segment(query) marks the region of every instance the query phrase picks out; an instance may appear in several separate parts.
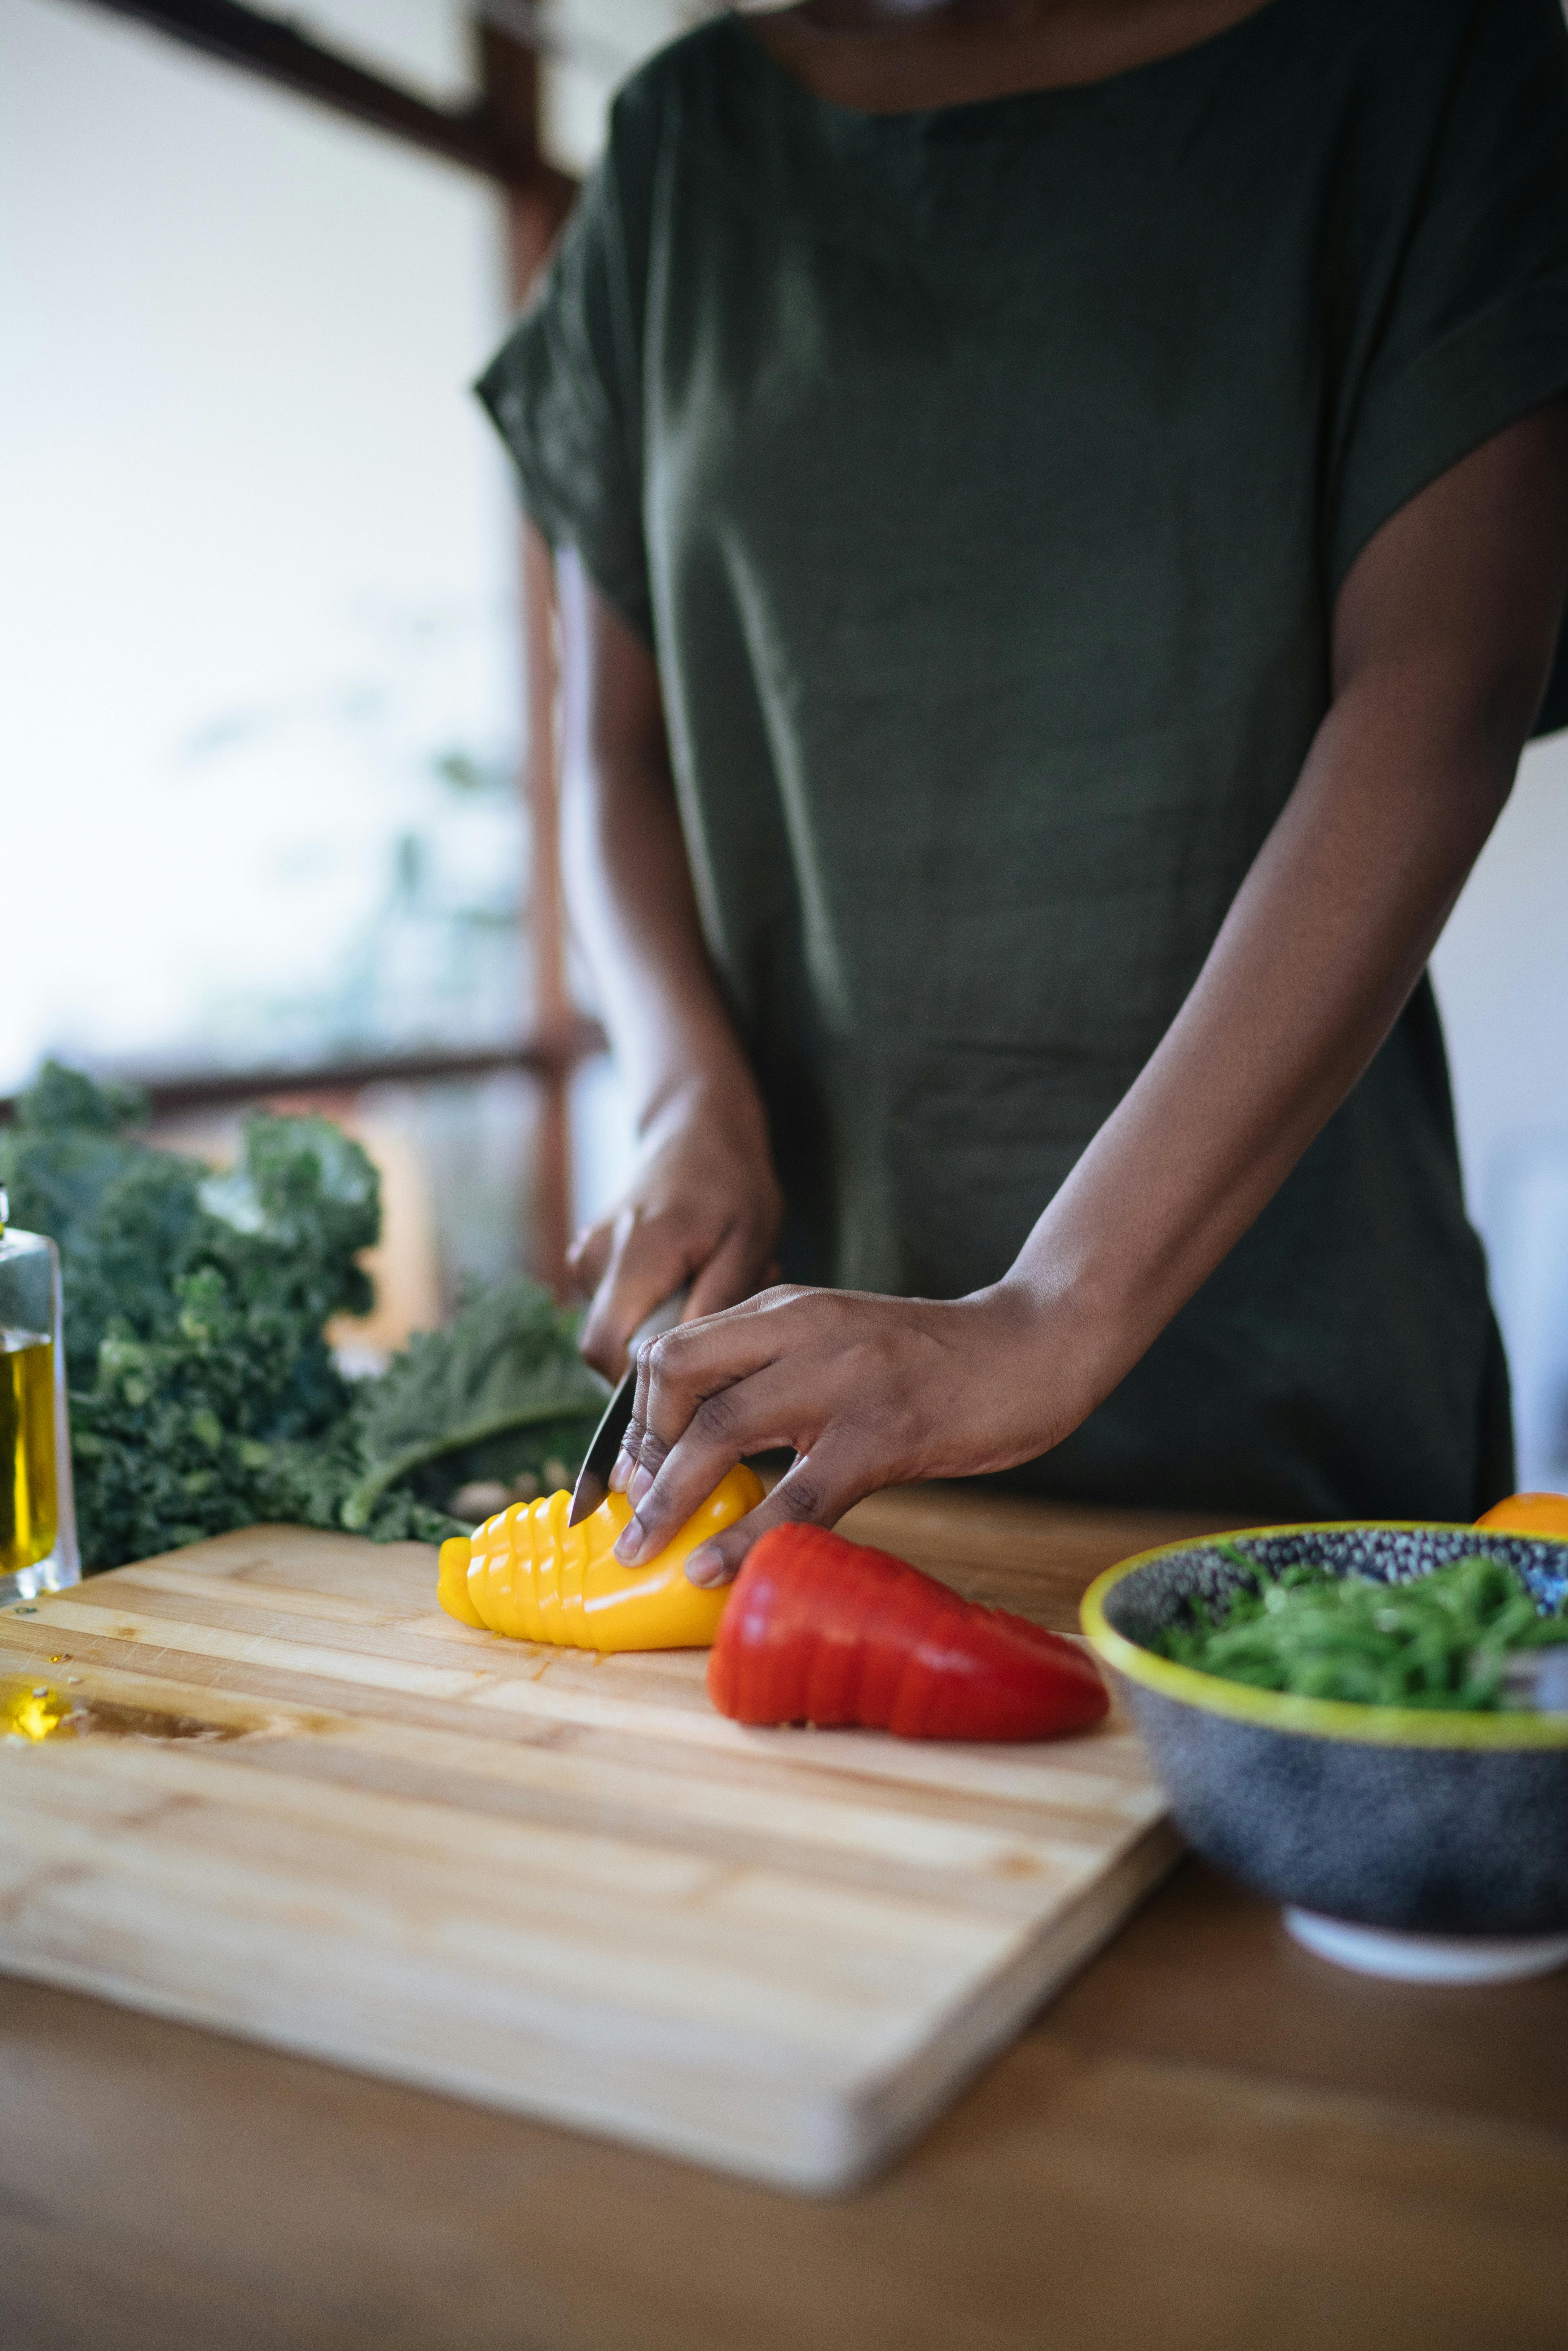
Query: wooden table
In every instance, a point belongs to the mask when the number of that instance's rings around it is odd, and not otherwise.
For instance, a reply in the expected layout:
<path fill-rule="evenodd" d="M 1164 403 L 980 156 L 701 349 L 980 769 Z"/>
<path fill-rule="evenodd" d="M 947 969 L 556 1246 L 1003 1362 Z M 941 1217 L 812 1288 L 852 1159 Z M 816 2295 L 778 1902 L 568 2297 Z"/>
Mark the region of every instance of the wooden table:
<path fill-rule="evenodd" d="M 1259 2351 L 1559 2351 L 1568 2340 L 1568 1976 L 1479 1992 L 1389 1987 L 1332 1971 L 1289 1944 L 1272 1910 L 1188 1864 L 883 2183 L 843 2204 L 809 2204 L 585 2138 L 366 2080 L 16 1981 L 0 1980 L 0 2346 L 17 2351 L 1101 2351 L 1259 2346 Z M 976 1591 L 1061 1623 L 1096 1566 L 1196 1522 L 991 1503 L 980 1541 L 972 1502 L 939 1493 L 863 1504 L 851 1531 L 904 1551 Z"/>

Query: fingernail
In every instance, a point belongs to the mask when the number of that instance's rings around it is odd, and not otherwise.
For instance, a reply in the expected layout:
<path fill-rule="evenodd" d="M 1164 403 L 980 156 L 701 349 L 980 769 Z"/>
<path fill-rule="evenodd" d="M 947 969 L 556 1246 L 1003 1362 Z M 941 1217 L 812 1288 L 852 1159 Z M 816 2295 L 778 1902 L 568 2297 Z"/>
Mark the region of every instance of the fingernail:
<path fill-rule="evenodd" d="M 630 1521 L 614 1546 L 614 1555 L 622 1564 L 634 1564 L 642 1552 L 644 1539 L 643 1531 L 639 1521 L 634 1519 Z"/>
<path fill-rule="evenodd" d="M 610 1473 L 608 1483 L 610 1491 L 625 1492 L 632 1468 L 631 1456 L 623 1449 L 618 1455 Z"/>
<path fill-rule="evenodd" d="M 715 1546 L 710 1544 L 698 1547 L 689 1557 L 685 1570 L 686 1577 L 695 1585 L 710 1588 L 726 1581 L 727 1571 L 723 1553 Z"/>
<path fill-rule="evenodd" d="M 654 1483 L 653 1476 L 644 1467 L 638 1467 L 632 1476 L 630 1483 L 626 1489 L 628 1499 L 635 1511 Z"/>

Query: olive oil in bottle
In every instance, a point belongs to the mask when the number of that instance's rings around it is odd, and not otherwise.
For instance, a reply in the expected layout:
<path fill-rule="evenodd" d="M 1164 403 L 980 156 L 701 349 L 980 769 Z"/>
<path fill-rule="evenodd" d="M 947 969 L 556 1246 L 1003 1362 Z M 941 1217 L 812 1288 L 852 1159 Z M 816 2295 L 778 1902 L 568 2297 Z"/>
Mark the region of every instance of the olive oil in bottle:
<path fill-rule="evenodd" d="M 16 1604 L 32 1610 L 39 1594 L 77 1583 L 80 1571 L 76 1532 L 63 1344 L 63 1305 L 57 1249 L 49 1237 L 9 1228 L 6 1189 L 0 1184 L 0 1610 Z"/>
<path fill-rule="evenodd" d="M 48 1334 L 0 1326 L 0 1577 L 31 1566 L 52 1552 L 57 1533 L 57 1489 L 56 1451 L 53 1340 Z"/>

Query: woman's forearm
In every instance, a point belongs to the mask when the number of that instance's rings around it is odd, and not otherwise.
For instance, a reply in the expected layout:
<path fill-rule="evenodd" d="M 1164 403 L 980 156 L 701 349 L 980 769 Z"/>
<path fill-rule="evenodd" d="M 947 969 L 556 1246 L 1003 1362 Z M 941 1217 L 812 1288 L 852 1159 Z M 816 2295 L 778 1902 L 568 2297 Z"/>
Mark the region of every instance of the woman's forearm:
<path fill-rule="evenodd" d="M 1549 666 L 1568 549 L 1568 414 L 1536 417 L 1468 461 L 1392 523 L 1349 582 L 1337 621 L 1337 692 L 1293 794 L 1249 872 L 1195 986 L 1160 1047 L 1036 1226 L 1009 1278 L 1026 1296 L 1070 1297 L 1099 1352 L 1093 1384 L 1107 1394 L 1245 1231 L 1369 1063 L 1403 1008 L 1508 793 Z M 1535 476 L 1539 496 L 1558 505 L 1555 530 L 1520 530 L 1514 563 L 1499 567 L 1515 592 L 1484 613 L 1445 570 L 1448 543 L 1492 516 L 1519 518 Z"/>
<path fill-rule="evenodd" d="M 576 1238 L 567 1261 L 574 1280 L 592 1298 L 582 1337 L 583 1353 L 607 1377 L 620 1376 L 631 1334 L 675 1291 L 686 1291 L 688 1316 L 714 1312 L 749 1296 L 769 1277 L 783 1204 L 771 1162 L 765 1111 L 705 949 L 671 775 L 657 669 L 649 652 L 587 580 L 578 559 L 568 550 L 559 563 L 564 652 L 562 828 L 575 926 L 595 974 L 611 1042 L 631 1097 L 639 1158 L 627 1192 Z"/>
<path fill-rule="evenodd" d="M 1372 1060 L 1406 1003 L 1507 794 L 1513 770 L 1463 714 L 1439 706 L 1432 678 L 1372 673 L 1343 693 L 1324 722 L 1296 791 L 1250 871 L 1195 986 L 1161 1045 L 1034 1228 L 1008 1280 L 1032 1301 L 1070 1301 L 1094 1358 L 1094 1401 L 1112 1389 L 1249 1228 Z"/>
<path fill-rule="evenodd" d="M 669 1113 L 697 1092 L 706 1092 L 738 1119 L 763 1123 L 755 1084 L 720 996 L 703 942 L 670 768 L 656 668 L 648 651 L 591 586 L 574 552 L 565 549 L 558 563 L 563 634 L 562 829 L 572 917 L 598 985 L 605 1022 L 642 1137 L 656 1133 Z"/>

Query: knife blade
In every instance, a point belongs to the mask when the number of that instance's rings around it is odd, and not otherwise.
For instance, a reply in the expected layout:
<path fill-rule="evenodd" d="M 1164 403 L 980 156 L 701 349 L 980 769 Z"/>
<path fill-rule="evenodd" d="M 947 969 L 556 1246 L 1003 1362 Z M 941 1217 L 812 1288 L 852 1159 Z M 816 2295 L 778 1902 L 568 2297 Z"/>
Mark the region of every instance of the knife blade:
<path fill-rule="evenodd" d="M 629 1344 L 629 1367 L 614 1389 L 586 1454 L 573 1488 L 568 1524 L 573 1527 L 603 1503 L 609 1492 L 608 1481 L 632 1413 L 635 1399 L 637 1351 L 644 1342 L 677 1325 L 691 1292 L 689 1283 L 667 1298 L 635 1331 Z"/>

